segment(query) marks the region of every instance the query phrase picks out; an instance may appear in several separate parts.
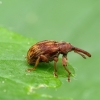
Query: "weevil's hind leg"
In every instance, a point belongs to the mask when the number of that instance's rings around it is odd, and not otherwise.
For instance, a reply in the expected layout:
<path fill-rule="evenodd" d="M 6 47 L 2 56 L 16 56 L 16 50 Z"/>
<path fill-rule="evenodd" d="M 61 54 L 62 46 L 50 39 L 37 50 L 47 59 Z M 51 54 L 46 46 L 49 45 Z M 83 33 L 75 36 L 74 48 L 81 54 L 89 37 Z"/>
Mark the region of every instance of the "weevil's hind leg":
<path fill-rule="evenodd" d="M 62 63 L 65 69 L 68 73 L 68 82 L 70 82 L 70 76 L 71 72 L 68 70 L 66 66 L 67 66 L 67 58 L 68 57 L 64 56 L 62 58 Z"/>
<path fill-rule="evenodd" d="M 44 62 L 48 62 L 48 58 L 44 55 L 40 55 L 41 60 Z"/>
<path fill-rule="evenodd" d="M 37 66 L 39 62 L 40 58 L 40 56 L 39 56 L 36 61 L 35 64 L 36 65 L 32 68 L 27 69 L 28 72 L 30 72 L 36 69 Z"/>
<path fill-rule="evenodd" d="M 57 72 L 57 66 L 56 66 L 58 59 L 56 56 L 54 59 L 54 77 L 58 77 Z"/>

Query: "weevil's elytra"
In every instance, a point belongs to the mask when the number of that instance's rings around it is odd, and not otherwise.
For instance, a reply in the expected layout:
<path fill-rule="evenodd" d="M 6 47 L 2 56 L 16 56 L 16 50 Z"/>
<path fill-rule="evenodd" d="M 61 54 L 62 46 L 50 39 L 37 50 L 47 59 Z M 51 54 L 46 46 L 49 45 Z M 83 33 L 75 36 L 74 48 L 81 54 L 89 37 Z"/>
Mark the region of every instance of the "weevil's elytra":
<path fill-rule="evenodd" d="M 57 77 L 58 75 L 57 76 L 57 71 L 56 64 L 58 60 L 59 54 L 62 54 L 62 64 L 67 72 L 68 72 L 68 81 L 70 81 L 70 74 L 71 74 L 69 70 L 68 70 L 66 66 L 67 66 L 67 54 L 72 51 L 74 51 L 74 52 L 79 54 L 80 55 L 84 58 L 86 59 L 85 55 L 88 55 L 86 56 L 91 57 L 91 54 L 86 51 L 76 47 L 72 46 L 70 43 L 66 42 L 59 42 L 51 40 L 45 40 L 40 42 L 39 42 L 35 44 L 28 50 L 27 55 L 27 61 L 29 64 L 33 64 L 35 66 L 32 68 L 28 69 L 28 73 L 29 72 L 33 70 L 35 70 L 36 66 L 37 68 L 38 63 L 43 62 L 47 62 L 54 61 L 54 76 Z"/>

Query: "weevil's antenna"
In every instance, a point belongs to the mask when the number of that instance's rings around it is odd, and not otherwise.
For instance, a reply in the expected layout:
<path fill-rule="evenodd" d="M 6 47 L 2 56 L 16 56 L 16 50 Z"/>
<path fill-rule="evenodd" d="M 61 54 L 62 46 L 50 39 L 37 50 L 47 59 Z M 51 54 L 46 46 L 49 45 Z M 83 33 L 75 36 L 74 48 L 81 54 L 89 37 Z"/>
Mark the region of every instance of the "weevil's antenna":
<path fill-rule="evenodd" d="M 85 59 L 86 59 L 85 54 L 86 55 L 89 57 L 91 57 L 91 54 L 86 51 L 76 47 L 73 47 L 72 50 L 76 53 L 77 53 L 83 57 Z M 84 53 L 85 55 L 83 55 Z M 83 53 L 83 54 L 82 55 L 82 53 Z"/>

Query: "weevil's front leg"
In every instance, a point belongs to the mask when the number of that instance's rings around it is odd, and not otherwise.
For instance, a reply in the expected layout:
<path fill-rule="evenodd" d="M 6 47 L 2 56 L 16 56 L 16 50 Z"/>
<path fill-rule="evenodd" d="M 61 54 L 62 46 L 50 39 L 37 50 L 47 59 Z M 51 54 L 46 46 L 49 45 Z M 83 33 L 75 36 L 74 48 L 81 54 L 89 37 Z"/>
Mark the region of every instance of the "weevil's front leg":
<path fill-rule="evenodd" d="M 56 74 L 57 70 L 57 66 L 56 66 L 58 59 L 56 56 L 54 59 L 54 77 L 58 77 L 57 72 Z"/>
<path fill-rule="evenodd" d="M 67 66 L 67 57 L 66 56 L 62 56 L 62 62 L 63 66 Z"/>
<path fill-rule="evenodd" d="M 70 76 L 71 72 L 68 70 L 66 66 L 67 66 L 67 58 L 68 57 L 64 56 L 62 58 L 62 63 L 65 69 L 68 73 L 68 82 L 70 82 Z"/>
<path fill-rule="evenodd" d="M 32 68 L 27 69 L 28 72 L 30 72 L 36 69 L 37 66 L 39 62 L 40 58 L 40 56 L 39 56 L 36 61 L 35 64 L 36 65 Z"/>

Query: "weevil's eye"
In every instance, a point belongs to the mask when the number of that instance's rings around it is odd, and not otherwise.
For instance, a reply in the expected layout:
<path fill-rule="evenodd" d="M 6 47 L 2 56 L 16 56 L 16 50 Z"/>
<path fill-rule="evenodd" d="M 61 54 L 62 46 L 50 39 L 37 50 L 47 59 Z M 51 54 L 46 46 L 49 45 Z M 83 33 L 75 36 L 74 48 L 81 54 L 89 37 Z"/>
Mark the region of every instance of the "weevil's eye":
<path fill-rule="evenodd" d="M 67 42 L 66 43 L 71 45 L 71 43 Z"/>
<path fill-rule="evenodd" d="M 68 44 L 73 45 L 71 43 Z"/>
<path fill-rule="evenodd" d="M 70 43 L 69 43 L 70 45 L 72 44 Z"/>
<path fill-rule="evenodd" d="M 68 42 L 69 46 L 72 44 Z"/>

